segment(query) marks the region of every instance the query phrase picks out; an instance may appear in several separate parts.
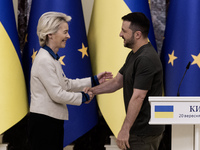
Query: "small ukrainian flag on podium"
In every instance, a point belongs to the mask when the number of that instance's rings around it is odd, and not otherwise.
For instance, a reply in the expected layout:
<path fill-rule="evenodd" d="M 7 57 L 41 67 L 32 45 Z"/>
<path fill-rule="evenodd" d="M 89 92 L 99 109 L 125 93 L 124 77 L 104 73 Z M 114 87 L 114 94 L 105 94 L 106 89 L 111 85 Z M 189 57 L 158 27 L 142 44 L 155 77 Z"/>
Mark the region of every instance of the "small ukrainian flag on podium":
<path fill-rule="evenodd" d="M 174 111 L 174 106 L 172 105 L 155 105 L 155 118 L 173 118 L 174 114 L 173 115 Z"/>

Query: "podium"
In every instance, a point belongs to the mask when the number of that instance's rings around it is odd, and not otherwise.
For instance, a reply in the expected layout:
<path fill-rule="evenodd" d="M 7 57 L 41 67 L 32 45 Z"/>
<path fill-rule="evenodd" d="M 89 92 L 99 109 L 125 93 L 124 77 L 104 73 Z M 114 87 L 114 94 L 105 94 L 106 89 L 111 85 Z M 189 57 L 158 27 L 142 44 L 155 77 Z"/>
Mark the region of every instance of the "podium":
<path fill-rule="evenodd" d="M 170 150 L 200 150 L 200 97 L 156 97 L 153 96 L 148 98 L 151 106 L 151 118 L 148 124 L 152 124 L 156 125 L 157 124 L 172 125 L 172 149 Z"/>

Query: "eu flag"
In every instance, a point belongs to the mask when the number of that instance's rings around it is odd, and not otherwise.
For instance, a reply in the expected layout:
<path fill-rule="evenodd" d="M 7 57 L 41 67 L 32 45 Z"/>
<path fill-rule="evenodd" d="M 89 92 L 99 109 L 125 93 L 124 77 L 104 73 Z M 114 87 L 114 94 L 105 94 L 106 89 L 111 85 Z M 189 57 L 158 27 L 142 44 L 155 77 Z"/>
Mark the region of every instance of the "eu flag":
<path fill-rule="evenodd" d="M 21 55 L 20 51 L 18 35 L 16 25 L 13 6 L 13 0 L 1 0 L 0 3 L 0 53 L 1 51 L 0 66 L 1 70 L 0 77 L 0 128 L 0 134 L 1 134 L 21 120 L 28 112 L 26 89 L 25 83 L 24 76 L 21 64 Z"/>
<path fill-rule="evenodd" d="M 200 52 L 200 44 L 199 40 L 200 34 L 200 21 L 199 17 L 200 13 L 200 0 L 190 0 L 192 1 L 184 0 L 175 0 L 170 2 L 166 24 L 165 37 L 163 47 L 161 54 L 161 58 L 163 63 L 164 73 L 164 83 L 165 95 L 169 96 L 173 96 L 177 95 L 179 85 L 186 69 L 187 64 L 191 61 L 191 65 L 184 78 L 180 87 L 180 96 L 199 96 L 200 94 Z"/>
<path fill-rule="evenodd" d="M 27 72 L 27 83 L 30 79 L 30 70 L 32 63 L 32 59 L 34 59 L 37 54 L 37 52 L 40 48 L 38 38 L 36 34 L 36 31 L 38 20 L 42 14 L 49 11 L 53 11 L 62 12 L 72 17 L 72 19 L 69 23 L 69 33 L 71 38 L 67 42 L 65 49 L 60 49 L 58 53 L 60 57 L 60 61 L 62 65 L 64 71 L 67 77 L 71 79 L 79 78 L 88 77 L 92 76 L 91 64 L 86 34 L 83 14 L 81 0 L 33 0 L 32 3 L 29 22 L 28 27 L 28 35 L 26 48 L 24 51 L 24 64 Z M 98 117 L 96 100 L 94 100 L 89 104 L 84 104 L 79 107 L 73 106 L 68 105 L 69 115 L 69 120 L 64 122 L 64 147 L 72 142 L 95 126 L 98 120 Z"/>

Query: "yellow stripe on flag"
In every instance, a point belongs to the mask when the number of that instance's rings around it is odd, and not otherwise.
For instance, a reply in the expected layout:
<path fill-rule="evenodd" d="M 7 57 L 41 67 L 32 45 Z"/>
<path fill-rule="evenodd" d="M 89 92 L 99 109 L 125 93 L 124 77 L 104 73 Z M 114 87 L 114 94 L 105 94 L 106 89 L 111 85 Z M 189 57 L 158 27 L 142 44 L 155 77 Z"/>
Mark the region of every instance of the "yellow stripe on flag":
<path fill-rule="evenodd" d="M 173 118 L 174 114 L 173 116 L 173 112 L 155 112 L 155 118 Z"/>
<path fill-rule="evenodd" d="M 1 68 L 0 79 L 0 134 L 1 134 L 19 121 L 27 114 L 28 110 L 27 98 L 24 77 L 21 65 L 17 54 L 12 42 L 11 41 L 6 31 L 1 22 L 0 23 L 0 34 L 1 38 L 0 43 L 1 56 L 0 63 Z"/>
<path fill-rule="evenodd" d="M 122 22 L 121 17 L 131 12 L 123 0 L 95 0 L 92 14 L 90 27 L 89 29 L 88 40 L 93 70 L 95 74 L 105 71 L 111 71 L 115 76 L 124 63 L 127 56 L 131 49 L 124 48 L 123 40 L 119 35 L 121 30 Z M 98 102 L 101 112 L 110 128 L 115 136 L 117 136 L 120 130 L 126 114 L 124 105 L 123 96 L 123 92 L 124 91 L 120 90 L 116 92 L 111 94 L 104 94 L 97 96 Z"/>

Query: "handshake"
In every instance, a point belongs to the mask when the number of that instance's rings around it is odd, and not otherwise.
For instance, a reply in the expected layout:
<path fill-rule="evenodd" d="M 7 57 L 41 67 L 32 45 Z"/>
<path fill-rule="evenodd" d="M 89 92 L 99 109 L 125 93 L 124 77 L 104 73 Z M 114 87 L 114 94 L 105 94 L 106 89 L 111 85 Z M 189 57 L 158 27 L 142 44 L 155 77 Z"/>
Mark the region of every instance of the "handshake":
<path fill-rule="evenodd" d="M 88 87 L 85 87 L 83 90 L 83 92 L 89 95 L 90 99 L 89 100 L 85 102 L 85 104 L 89 104 L 94 97 L 95 95 L 93 92 L 92 88 Z"/>
<path fill-rule="evenodd" d="M 112 79 L 113 79 L 113 74 L 110 72 L 104 71 L 106 72 L 102 72 L 98 74 L 97 73 L 97 77 L 100 85 L 101 84 L 107 82 L 107 80 Z M 94 88 L 96 93 L 96 87 L 91 88 L 89 87 L 85 87 L 83 90 L 84 93 L 88 94 L 90 99 L 85 102 L 85 104 L 86 104 L 90 103 L 92 99 L 93 99 L 96 94 L 100 94 L 98 93 L 94 94 Z M 98 85 L 97 87 L 99 87 Z"/>

